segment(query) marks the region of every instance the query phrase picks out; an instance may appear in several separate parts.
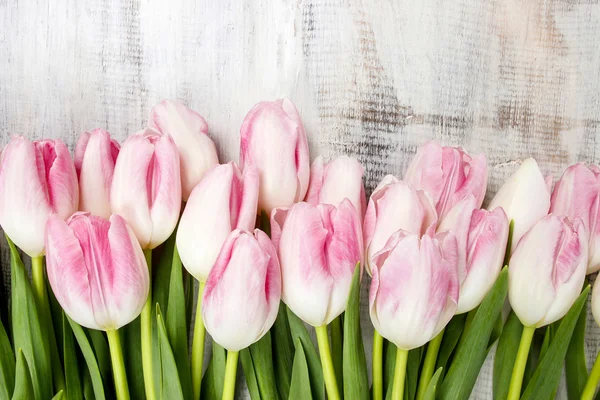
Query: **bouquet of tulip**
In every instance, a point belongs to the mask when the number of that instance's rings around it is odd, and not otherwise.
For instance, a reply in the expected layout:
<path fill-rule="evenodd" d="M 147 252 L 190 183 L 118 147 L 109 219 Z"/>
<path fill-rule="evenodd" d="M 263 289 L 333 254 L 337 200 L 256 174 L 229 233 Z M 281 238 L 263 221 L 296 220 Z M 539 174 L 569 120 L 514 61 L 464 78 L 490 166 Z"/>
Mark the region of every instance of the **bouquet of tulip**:
<path fill-rule="evenodd" d="M 0 304 L 0 399 L 234 399 L 239 360 L 251 399 L 393 399 L 424 400 L 469 398 L 487 355 L 494 346 L 493 399 L 550 399 L 556 394 L 564 365 L 569 399 L 593 399 L 600 376 L 600 360 L 589 373 L 584 358 L 586 302 L 590 290 L 585 275 L 600 270 L 600 223 L 600 168 L 579 164 L 569 167 L 553 190 L 533 159 L 526 159 L 483 209 L 488 174 L 485 155 L 471 156 L 463 149 L 428 142 L 418 150 L 402 179 L 386 175 L 367 200 L 363 183 L 364 170 L 359 161 L 345 156 L 329 161 L 318 156 L 310 167 L 308 141 L 298 111 L 289 99 L 258 103 L 247 115 L 241 127 L 240 163 L 220 164 L 205 119 L 179 102 L 163 101 L 151 110 L 147 129 L 130 136 L 121 146 L 103 129 L 82 133 L 73 158 L 61 140 L 32 141 L 17 136 L 4 148 L 0 162 L 0 218 L 11 252 L 11 300 Z M 374 330 L 370 372 L 361 328 L 361 286 L 369 286 L 368 309 Z M 592 292 L 592 312 L 600 324 L 600 284 Z M 31 258 L 31 280 L 18 249 Z M 210 351 L 204 352 L 210 334 Z"/>

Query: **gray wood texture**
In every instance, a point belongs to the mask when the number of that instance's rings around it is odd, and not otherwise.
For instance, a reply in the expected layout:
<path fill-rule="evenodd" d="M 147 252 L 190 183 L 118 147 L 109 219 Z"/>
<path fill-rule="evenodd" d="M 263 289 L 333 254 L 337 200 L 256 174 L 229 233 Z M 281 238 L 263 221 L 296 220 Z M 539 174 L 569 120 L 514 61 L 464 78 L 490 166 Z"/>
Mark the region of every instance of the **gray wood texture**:
<path fill-rule="evenodd" d="M 0 0 L 0 141 L 3 146 L 14 132 L 34 138 L 51 137 L 64 139 L 72 150 L 80 131 L 103 127 L 120 140 L 144 127 L 150 107 L 163 98 L 179 98 L 206 117 L 222 162 L 238 158 L 239 127 L 246 112 L 259 100 L 288 96 L 298 105 L 308 133 L 312 155 L 333 156 L 346 153 L 359 158 L 366 168 L 366 186 L 371 190 L 386 173 L 401 175 L 418 145 L 431 138 L 487 154 L 490 171 L 488 200 L 524 157 L 535 156 L 544 172 L 559 176 L 566 165 L 578 161 L 599 162 L 600 151 L 600 10 L 598 0 L 419 0 L 260 0 L 244 2 L 229 0 L 87 0 Z M 471 398 L 491 399 L 490 359 Z M 600 347 L 599 330 L 591 318 L 587 344 L 590 364 Z M 364 303 L 366 347 L 370 353 L 371 331 Z M 1 248 L 5 282 L 8 275 L 6 243 Z"/>

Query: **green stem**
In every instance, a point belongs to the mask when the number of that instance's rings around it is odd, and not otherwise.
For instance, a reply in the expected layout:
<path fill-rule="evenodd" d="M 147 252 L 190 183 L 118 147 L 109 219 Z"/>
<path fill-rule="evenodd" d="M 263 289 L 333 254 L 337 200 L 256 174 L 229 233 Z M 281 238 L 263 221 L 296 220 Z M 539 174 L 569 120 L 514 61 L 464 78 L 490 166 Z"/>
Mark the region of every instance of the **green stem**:
<path fill-rule="evenodd" d="M 118 400 L 129 400 L 130 396 L 128 386 L 124 362 L 120 340 L 120 336 L 118 330 L 107 330 L 106 332 L 108 339 L 113 371 L 113 375 L 117 397 Z"/>
<path fill-rule="evenodd" d="M 398 347 L 396 355 L 396 361 L 394 375 L 392 396 L 392 400 L 402 400 L 404 393 L 404 386 L 406 373 L 406 369 L 408 356 L 408 350 L 404 350 L 399 348 Z"/>
<path fill-rule="evenodd" d="M 594 396 L 597 387 L 600 380 L 600 352 L 595 361 L 590 374 L 584 388 L 581 398 L 581 400 L 592 400 Z"/>
<path fill-rule="evenodd" d="M 36 299 L 43 308 L 47 308 L 48 304 L 48 299 L 47 295 L 44 275 L 43 256 L 39 256 L 37 257 L 32 257 L 31 261 L 32 263 L 32 276 L 33 286 L 35 291 Z"/>
<path fill-rule="evenodd" d="M 343 335 L 342 316 L 340 315 L 333 320 L 330 324 L 329 328 L 330 330 L 332 355 L 338 388 L 343 388 Z"/>
<path fill-rule="evenodd" d="M 536 327 L 529 327 L 525 326 L 523 330 L 511 378 L 507 400 L 520 400 L 522 383 L 525 369 L 530 348 Z"/>
<path fill-rule="evenodd" d="M 141 337 L 142 363 L 145 391 L 147 400 L 155 400 L 156 398 L 153 375 L 152 334 L 152 249 L 143 249 L 147 264 L 149 273 L 149 293 L 141 314 Z"/>
<path fill-rule="evenodd" d="M 334 370 L 329 343 L 327 328 L 327 325 L 316 327 L 317 339 L 320 355 L 327 394 L 329 400 L 340 400 L 340 397 Z"/>
<path fill-rule="evenodd" d="M 513 237 L 514 225 L 514 220 L 511 219 L 510 223 L 509 224 L 509 230 L 507 242 L 507 245 L 504 259 L 503 266 L 507 266 L 509 264 L 511 253 Z"/>
<path fill-rule="evenodd" d="M 417 400 L 423 400 L 428 386 L 434 373 L 438 355 L 445 329 L 443 329 L 435 338 L 430 341 L 427 350 L 426 355 L 422 369 L 420 378 L 418 386 L 417 396 Z"/>
<path fill-rule="evenodd" d="M 375 330 L 373 340 L 372 368 L 373 374 L 373 400 L 383 400 L 383 346 L 384 340 L 382 336 Z"/>
<path fill-rule="evenodd" d="M 227 354 L 225 374 L 223 391 L 222 400 L 230 400 L 234 399 L 235 393 L 235 389 L 237 372 L 237 368 L 239 352 L 237 351 L 228 351 Z"/>
<path fill-rule="evenodd" d="M 205 282 L 199 282 L 199 288 L 197 302 L 192 348 L 192 372 L 193 398 L 197 400 L 200 398 L 201 391 L 202 375 L 205 341 L 205 328 L 202 317 L 202 299 L 204 290 Z"/>

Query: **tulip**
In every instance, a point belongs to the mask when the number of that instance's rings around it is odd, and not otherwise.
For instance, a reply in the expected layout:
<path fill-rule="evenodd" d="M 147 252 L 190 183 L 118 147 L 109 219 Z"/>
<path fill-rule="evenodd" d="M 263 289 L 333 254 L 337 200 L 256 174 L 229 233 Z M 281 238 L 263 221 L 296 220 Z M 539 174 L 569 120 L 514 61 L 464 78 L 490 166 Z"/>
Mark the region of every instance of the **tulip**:
<path fill-rule="evenodd" d="M 434 205 L 428 194 L 422 190 L 418 190 L 408 183 L 397 179 L 391 175 L 387 175 L 373 192 L 369 201 L 364 221 L 364 241 L 366 249 L 366 264 L 368 273 L 372 274 L 372 256 L 382 249 L 391 235 L 396 231 L 401 230 L 421 236 L 429 229 L 434 229 L 437 222 L 437 216 Z"/>
<path fill-rule="evenodd" d="M 74 164 L 79 180 L 79 210 L 88 212 L 108 219 L 111 215 L 110 198 L 110 190 L 116 161 L 120 147 L 117 141 L 111 138 L 107 131 L 100 129 L 96 129 L 91 132 L 83 132 L 78 141 L 75 150 Z"/>
<path fill-rule="evenodd" d="M 196 112 L 188 108 L 179 101 L 164 100 L 152 108 L 149 117 L 148 126 L 152 129 L 163 134 L 167 134 L 171 136 L 177 146 L 180 158 L 182 195 L 183 200 L 187 201 L 193 189 L 201 180 L 207 171 L 213 166 L 218 164 L 218 158 L 215 145 L 208 135 L 208 126 L 204 118 Z"/>
<path fill-rule="evenodd" d="M 486 157 L 482 154 L 471 157 L 462 147 L 443 147 L 435 141 L 431 141 L 420 147 L 407 169 L 404 179 L 416 188 L 425 190 L 433 199 L 439 219 L 443 220 L 453 207 L 472 194 L 475 198 L 477 208 L 481 207 L 486 191 L 488 175 Z"/>
<path fill-rule="evenodd" d="M 259 173 L 260 181 L 258 207 L 269 215 L 272 209 L 279 207 L 289 207 L 294 203 L 304 199 L 309 183 L 309 154 L 307 138 L 300 116 L 294 104 L 288 99 L 280 99 L 275 101 L 258 103 L 246 116 L 241 127 L 240 163 L 242 168 L 255 167 Z"/>
<path fill-rule="evenodd" d="M 348 198 L 354 207 L 359 213 L 362 221 L 366 208 L 366 199 L 363 181 L 364 168 L 358 160 L 345 156 L 340 157 L 327 163 L 324 160 L 322 156 L 318 156 L 312 164 L 310 182 L 306 198 L 306 202 L 315 206 L 320 203 L 329 204 L 336 206 L 342 202 L 344 198 Z"/>
<path fill-rule="evenodd" d="M 521 237 L 538 221 L 548 213 L 550 206 L 550 190 L 552 183 L 552 177 L 544 178 L 536 162 L 532 157 L 525 160 L 517 170 L 503 185 L 492 200 L 488 208 L 493 209 L 499 207 L 503 208 L 509 221 L 513 221 L 512 241 L 510 251 L 511 254 L 516 247 Z"/>
<path fill-rule="evenodd" d="M 556 184 L 552 195 L 550 212 L 559 215 L 567 216 L 571 220 L 581 219 L 589 235 L 589 257 L 587 269 L 587 274 L 600 271 L 600 215 L 599 211 L 600 203 L 600 168 L 595 165 L 586 166 L 583 162 L 568 167 L 561 178 Z"/>
<path fill-rule="evenodd" d="M 585 277 L 588 255 L 586 232 L 583 222 L 577 219 L 573 224 L 568 218 L 550 214 L 537 222 L 520 240 L 510 260 L 509 269 L 509 283 L 508 290 L 510 305 L 524 327 L 509 390 L 508 400 L 512 400 L 520 397 L 523 376 L 528 353 L 535 329 L 553 323 L 564 316 L 580 294 Z"/>

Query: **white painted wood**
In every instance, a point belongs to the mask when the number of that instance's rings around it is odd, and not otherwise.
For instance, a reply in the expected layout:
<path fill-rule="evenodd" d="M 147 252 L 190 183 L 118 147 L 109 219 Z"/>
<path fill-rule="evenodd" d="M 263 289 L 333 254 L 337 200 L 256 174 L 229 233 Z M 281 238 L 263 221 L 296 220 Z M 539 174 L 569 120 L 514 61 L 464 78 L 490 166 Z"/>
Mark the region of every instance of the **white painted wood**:
<path fill-rule="evenodd" d="M 22 133 L 32 138 L 61 137 L 72 148 L 80 131 L 102 126 L 121 140 L 144 126 L 149 108 L 163 98 L 179 97 L 206 117 L 223 162 L 237 157 L 240 122 L 251 106 L 259 100 L 288 96 L 299 106 L 307 128 L 313 157 L 319 153 L 329 156 L 345 153 L 357 156 L 366 166 L 366 183 L 371 190 L 386 173 L 401 174 L 418 145 L 429 138 L 488 154 L 490 169 L 489 198 L 523 158 L 534 155 L 545 172 L 559 175 L 567 164 L 577 161 L 600 161 L 600 12 L 598 0 L 458 0 L 452 1 L 430 0 L 259 0 L 246 3 L 232 0 L 121 0 L 22 0 L 0 0 L 0 135 L 4 145 L 12 133 Z M 473 394 L 473 399 L 491 399 L 490 368 L 485 369 Z M 599 331 L 591 319 L 587 341 L 590 364 L 600 346 Z M 371 330 L 364 329 L 369 352 Z M 5 275 L 7 255 L 3 246 Z"/>

